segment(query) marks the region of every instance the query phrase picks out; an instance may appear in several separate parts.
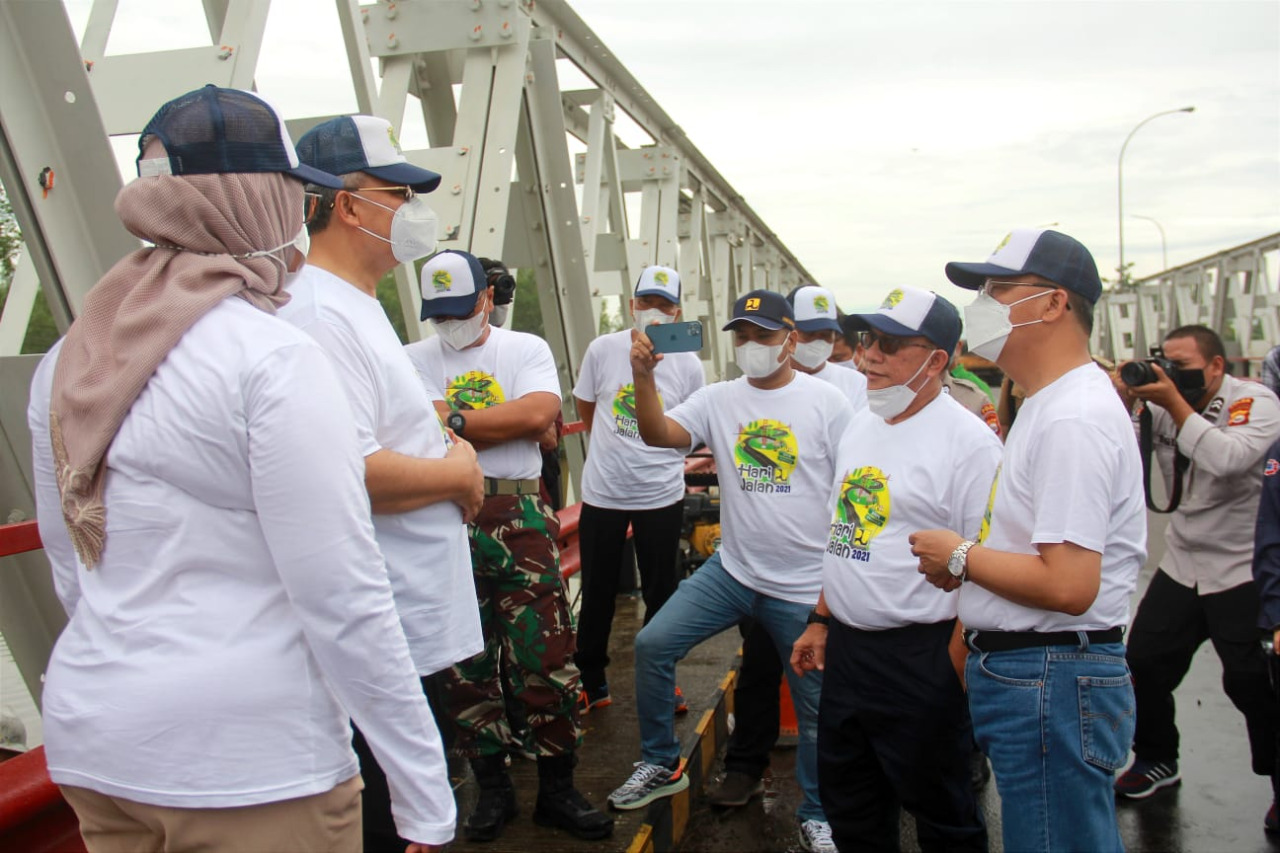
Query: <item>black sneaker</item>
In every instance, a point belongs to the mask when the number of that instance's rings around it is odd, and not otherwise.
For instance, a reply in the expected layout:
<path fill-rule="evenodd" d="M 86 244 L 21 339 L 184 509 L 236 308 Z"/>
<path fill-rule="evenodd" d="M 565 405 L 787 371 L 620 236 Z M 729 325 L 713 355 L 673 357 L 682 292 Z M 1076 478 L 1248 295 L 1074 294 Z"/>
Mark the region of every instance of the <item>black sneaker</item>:
<path fill-rule="evenodd" d="M 764 785 L 762 780 L 740 771 L 727 771 L 721 783 L 707 794 L 707 801 L 712 805 L 725 808 L 745 806 L 753 797 L 762 795 L 764 791 Z"/>
<path fill-rule="evenodd" d="M 1149 761 L 1135 758 L 1134 764 L 1115 781 L 1114 786 L 1116 794 L 1132 799 L 1141 799 L 1151 795 L 1161 788 L 1179 785 L 1181 781 L 1177 761 Z"/>

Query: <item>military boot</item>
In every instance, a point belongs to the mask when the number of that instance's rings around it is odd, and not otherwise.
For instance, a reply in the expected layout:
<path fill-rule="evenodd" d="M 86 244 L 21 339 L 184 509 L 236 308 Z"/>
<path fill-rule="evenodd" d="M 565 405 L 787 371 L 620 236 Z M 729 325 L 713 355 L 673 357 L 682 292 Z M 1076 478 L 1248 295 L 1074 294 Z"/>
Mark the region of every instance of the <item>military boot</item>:
<path fill-rule="evenodd" d="M 576 756 L 572 753 L 552 757 L 538 756 L 539 787 L 533 819 L 539 825 L 561 828 L 580 838 L 590 840 L 606 838 L 612 834 L 614 822 L 612 818 L 593 807 L 574 786 L 573 769 L 576 763 Z"/>
<path fill-rule="evenodd" d="M 507 821 L 516 817 L 518 812 L 513 785 L 506 771 L 504 755 L 498 754 L 470 760 L 470 764 L 479 787 L 479 796 L 475 807 L 465 822 L 464 833 L 467 840 L 474 842 L 491 842 L 499 837 Z"/>

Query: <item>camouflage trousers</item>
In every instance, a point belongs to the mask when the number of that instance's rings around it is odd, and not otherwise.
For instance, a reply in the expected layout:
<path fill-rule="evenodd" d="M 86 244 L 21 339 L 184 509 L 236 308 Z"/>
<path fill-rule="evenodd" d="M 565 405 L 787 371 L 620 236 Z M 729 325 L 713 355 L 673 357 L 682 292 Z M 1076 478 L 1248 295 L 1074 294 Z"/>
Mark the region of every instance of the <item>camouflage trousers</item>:
<path fill-rule="evenodd" d="M 458 748 L 468 757 L 502 753 L 510 734 L 503 694 L 500 660 L 513 694 L 524 705 L 535 751 L 540 756 L 556 756 L 576 749 L 580 739 L 577 710 L 580 676 L 573 662 L 576 632 L 559 569 L 558 520 L 539 496 L 489 496 L 469 529 L 473 571 L 485 645 L 483 652 L 451 668 L 446 686 L 447 705 L 458 729 Z"/>

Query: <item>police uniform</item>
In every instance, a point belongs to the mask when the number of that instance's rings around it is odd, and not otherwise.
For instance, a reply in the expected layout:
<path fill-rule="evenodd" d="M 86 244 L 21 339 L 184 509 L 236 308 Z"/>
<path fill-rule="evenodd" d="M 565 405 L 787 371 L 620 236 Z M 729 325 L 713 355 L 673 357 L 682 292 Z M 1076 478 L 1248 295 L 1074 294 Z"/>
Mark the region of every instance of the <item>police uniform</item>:
<path fill-rule="evenodd" d="M 1171 487 L 1176 453 L 1187 458 L 1180 505 L 1171 517 L 1167 535 L 1167 549 L 1137 611 L 1126 655 L 1134 675 L 1137 704 L 1137 726 L 1133 750 L 1140 760 L 1176 761 L 1179 747 L 1173 692 L 1184 676 L 1199 645 L 1211 638 L 1224 668 L 1223 684 L 1227 695 L 1246 717 L 1254 772 L 1266 776 L 1274 773 L 1277 704 L 1268 687 L 1266 662 L 1258 644 L 1255 624 L 1260 604 L 1251 571 L 1255 524 L 1263 477 L 1263 460 L 1269 446 L 1280 436 L 1280 402 L 1271 391 L 1260 384 L 1227 376 L 1203 413 L 1189 417 L 1179 431 L 1168 412 L 1151 405 L 1154 448 L 1167 485 Z"/>

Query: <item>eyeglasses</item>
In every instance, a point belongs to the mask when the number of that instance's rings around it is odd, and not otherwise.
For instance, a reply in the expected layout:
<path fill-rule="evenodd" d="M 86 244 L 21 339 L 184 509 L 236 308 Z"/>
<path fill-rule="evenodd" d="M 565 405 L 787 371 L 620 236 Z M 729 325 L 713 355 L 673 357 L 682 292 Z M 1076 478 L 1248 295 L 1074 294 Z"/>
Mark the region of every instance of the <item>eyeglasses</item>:
<path fill-rule="evenodd" d="M 320 193 L 308 191 L 304 193 L 304 224 L 310 223 L 318 210 L 320 201 L 322 197 Z"/>
<path fill-rule="evenodd" d="M 881 352 L 888 357 L 897 353 L 902 347 L 916 347 L 933 349 L 932 345 L 906 340 L 900 337 L 882 334 L 875 331 L 860 331 L 858 335 L 858 341 L 864 349 L 869 350 L 873 344 L 879 346 Z"/>
<path fill-rule="evenodd" d="M 1041 288 L 1046 289 L 1057 289 L 1057 285 L 1040 282 L 1022 282 L 992 279 L 988 279 L 980 289 L 980 292 L 990 296 L 993 288 L 1000 287 L 1016 287 L 1020 286 Z"/>
<path fill-rule="evenodd" d="M 404 186 L 374 187 L 363 187 L 350 191 L 355 193 L 368 192 L 394 192 L 400 194 L 403 198 L 405 202 L 411 201 L 417 194 L 412 187 L 406 185 Z"/>

